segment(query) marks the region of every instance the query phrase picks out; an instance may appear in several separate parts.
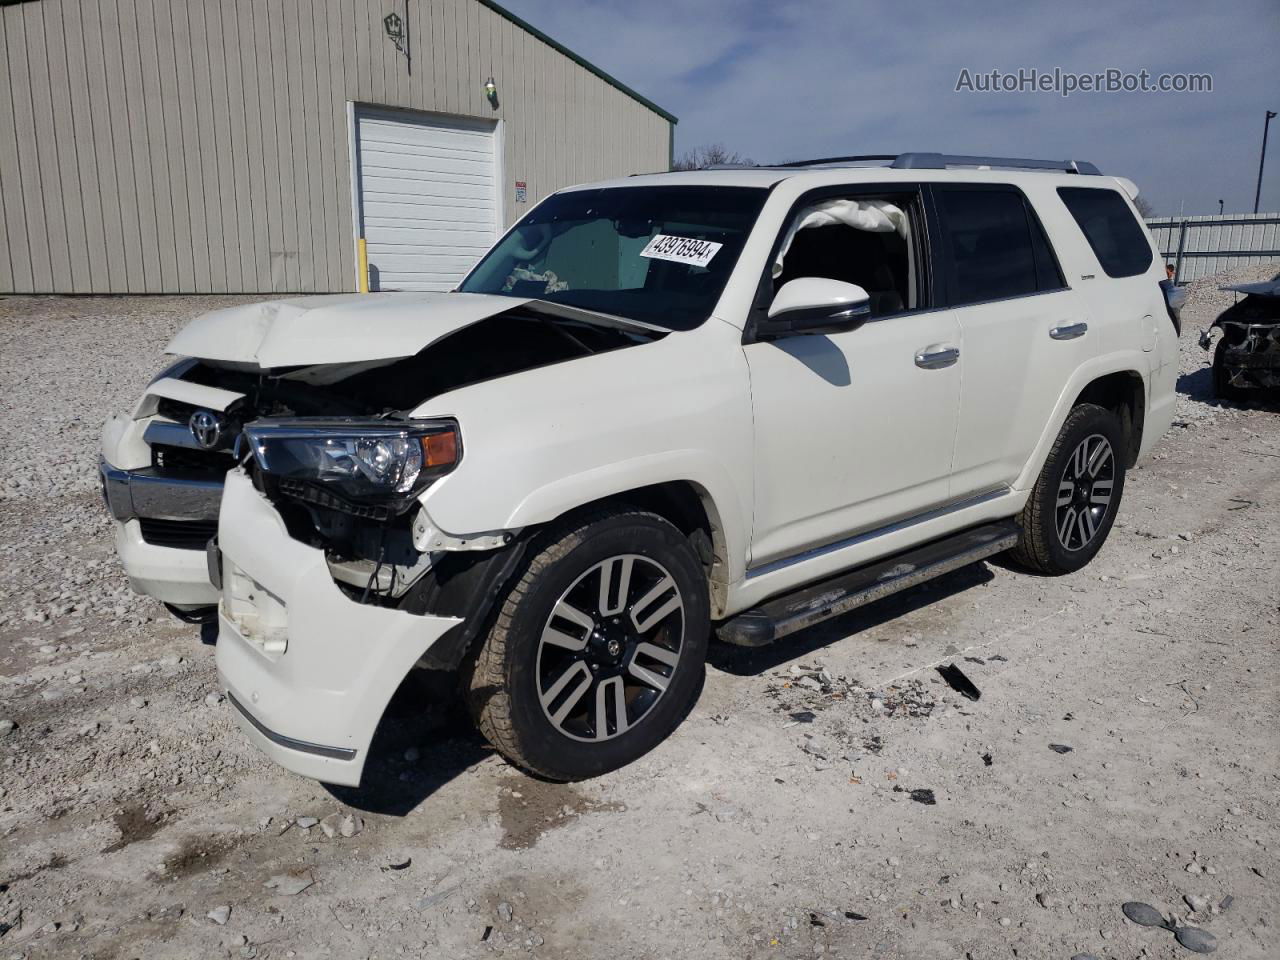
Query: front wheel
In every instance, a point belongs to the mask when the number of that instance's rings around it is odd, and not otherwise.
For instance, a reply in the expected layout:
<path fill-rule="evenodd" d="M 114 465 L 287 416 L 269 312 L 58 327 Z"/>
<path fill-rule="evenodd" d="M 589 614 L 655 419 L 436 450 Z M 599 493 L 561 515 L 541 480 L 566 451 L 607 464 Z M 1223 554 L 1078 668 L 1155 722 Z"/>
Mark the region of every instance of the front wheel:
<path fill-rule="evenodd" d="M 1226 368 L 1225 354 L 1229 346 L 1225 338 L 1219 340 L 1215 349 L 1212 367 L 1212 378 L 1214 393 L 1217 398 L 1233 403 L 1244 403 L 1249 397 L 1249 391 L 1235 386 L 1231 383 L 1230 376 Z"/>
<path fill-rule="evenodd" d="M 705 571 L 686 538 L 663 518 L 640 510 L 608 511 L 553 527 L 543 534 L 520 579 L 510 591 L 470 670 L 468 699 L 481 732 L 510 762 L 552 780 L 571 781 L 599 775 L 634 761 L 666 738 L 691 708 L 701 684 L 709 629 L 709 605 Z"/>
<path fill-rule="evenodd" d="M 1015 561 L 1040 572 L 1054 575 L 1072 572 L 1086 565 L 1100 550 L 1112 526 L 1121 500 L 1125 477 L 1123 433 L 1115 414 L 1095 404 L 1082 404 L 1072 409 L 1061 429 L 1019 519 L 1021 528 L 1019 542 L 1011 552 Z"/>

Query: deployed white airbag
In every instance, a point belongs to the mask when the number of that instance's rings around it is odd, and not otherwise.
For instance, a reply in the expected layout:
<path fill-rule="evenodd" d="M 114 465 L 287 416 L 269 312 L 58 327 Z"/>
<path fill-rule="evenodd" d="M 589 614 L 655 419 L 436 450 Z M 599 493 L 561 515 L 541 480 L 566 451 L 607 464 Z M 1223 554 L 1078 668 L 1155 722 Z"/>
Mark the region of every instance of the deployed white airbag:
<path fill-rule="evenodd" d="M 798 231 L 807 228 L 842 224 L 855 229 L 871 232 L 896 232 L 905 239 L 908 231 L 907 215 L 902 209 L 887 201 L 836 199 L 817 203 L 803 210 L 795 220 L 785 236 L 772 270 L 772 276 L 776 278 L 782 274 L 784 260 Z"/>

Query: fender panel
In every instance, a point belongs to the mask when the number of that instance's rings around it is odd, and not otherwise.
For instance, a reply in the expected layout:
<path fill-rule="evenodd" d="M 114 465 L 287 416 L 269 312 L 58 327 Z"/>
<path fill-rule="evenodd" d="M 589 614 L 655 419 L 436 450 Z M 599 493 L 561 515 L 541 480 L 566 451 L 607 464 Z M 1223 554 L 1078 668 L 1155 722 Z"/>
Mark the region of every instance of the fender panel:
<path fill-rule="evenodd" d="M 521 528 L 551 520 L 579 506 L 647 486 L 672 482 L 690 482 L 703 493 L 704 507 L 722 532 L 727 568 L 718 579 L 734 580 L 744 574 L 751 522 L 753 440 L 749 376 L 736 328 L 710 319 L 696 330 L 671 333 L 658 341 L 513 374 L 496 380 L 470 385 L 428 400 L 412 416 L 453 416 L 460 425 L 464 454 L 458 469 L 434 483 L 419 499 L 434 525 L 454 536 Z"/>
<path fill-rule="evenodd" d="M 1144 420 L 1143 451 L 1149 450 L 1150 430 L 1158 437 L 1168 423 L 1162 426 L 1152 421 L 1150 377 L 1143 373 L 1148 367 L 1147 355 L 1139 350 L 1124 350 L 1097 357 L 1081 365 L 1067 382 L 1060 394 L 1049 420 L 1031 456 L 1012 487 L 1019 491 L 1030 490 L 1040 473 L 1049 451 L 1076 399 L 1092 381 L 1114 373 L 1130 373 L 1140 375 L 1144 384 L 1144 403 L 1147 409 Z"/>
<path fill-rule="evenodd" d="M 720 529 L 728 556 L 728 580 L 735 580 L 745 573 L 746 542 L 744 513 L 726 471 L 702 451 L 678 450 L 609 463 L 554 481 L 531 492 L 511 512 L 505 526 L 512 529 L 547 522 L 579 506 L 641 488 L 669 482 L 687 482 L 697 488 L 712 525 Z"/>

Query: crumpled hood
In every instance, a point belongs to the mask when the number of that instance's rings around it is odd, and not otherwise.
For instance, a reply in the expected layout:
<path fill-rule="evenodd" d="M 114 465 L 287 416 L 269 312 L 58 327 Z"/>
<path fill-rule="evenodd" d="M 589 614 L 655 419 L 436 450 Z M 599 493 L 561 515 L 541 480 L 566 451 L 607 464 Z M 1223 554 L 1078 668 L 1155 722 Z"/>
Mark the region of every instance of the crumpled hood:
<path fill-rule="evenodd" d="M 496 314 L 508 311 L 529 302 L 521 298 L 465 293 L 384 293 L 313 296 L 256 303 L 210 311 L 190 321 L 168 344 L 166 353 L 209 360 L 249 364 L 264 368 L 387 360 L 412 356 L 440 338 Z"/>

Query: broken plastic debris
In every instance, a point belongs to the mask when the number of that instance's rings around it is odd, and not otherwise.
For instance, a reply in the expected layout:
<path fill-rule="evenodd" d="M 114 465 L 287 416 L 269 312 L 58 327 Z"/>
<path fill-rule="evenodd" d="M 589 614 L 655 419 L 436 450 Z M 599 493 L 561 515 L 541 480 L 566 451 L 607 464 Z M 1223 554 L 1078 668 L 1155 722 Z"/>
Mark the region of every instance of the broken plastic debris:
<path fill-rule="evenodd" d="M 980 700 L 981 693 L 968 677 L 954 663 L 936 667 L 938 672 L 951 687 L 963 696 L 972 701 Z"/>
<path fill-rule="evenodd" d="M 916 802 L 926 805 L 936 805 L 936 798 L 933 790 L 925 788 L 908 789 L 900 786 L 894 786 L 894 792 L 904 792 L 909 793 L 910 799 Z"/>
<path fill-rule="evenodd" d="M 295 875 L 287 873 L 275 875 L 263 883 L 266 888 L 275 890 L 277 894 L 285 896 L 295 896 L 311 886 L 316 882 L 310 873 L 303 872 Z"/>
<path fill-rule="evenodd" d="M 789 714 L 790 718 L 798 723 L 812 723 L 816 718 L 816 714 L 811 711 L 798 711 Z"/>
<path fill-rule="evenodd" d="M 1065 754 L 1073 751 L 1073 747 L 1062 744 L 1051 743 L 1047 746 L 1053 751 L 1059 754 Z"/>
<path fill-rule="evenodd" d="M 414 905 L 419 909 L 427 909 L 443 901 L 451 896 L 459 889 L 459 885 L 455 885 L 420 899 Z"/>

